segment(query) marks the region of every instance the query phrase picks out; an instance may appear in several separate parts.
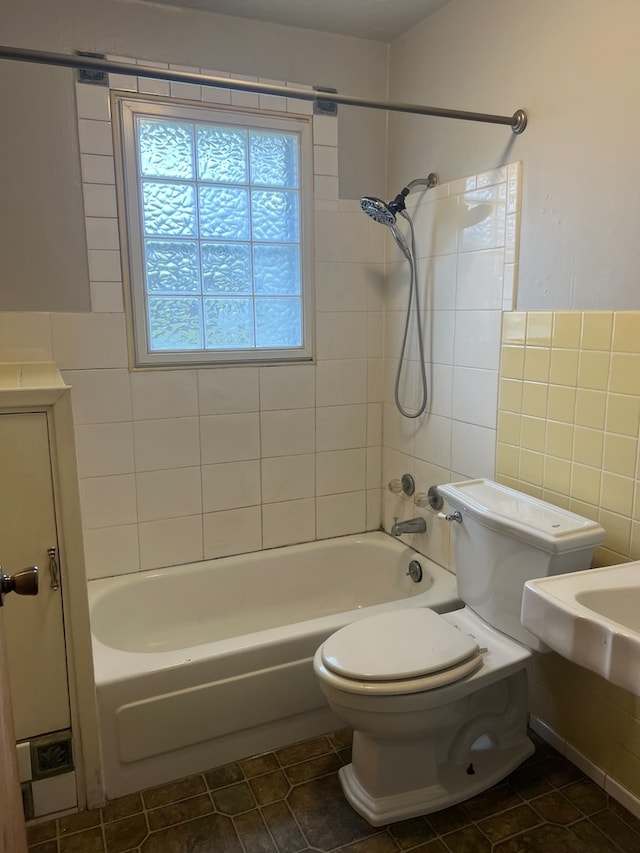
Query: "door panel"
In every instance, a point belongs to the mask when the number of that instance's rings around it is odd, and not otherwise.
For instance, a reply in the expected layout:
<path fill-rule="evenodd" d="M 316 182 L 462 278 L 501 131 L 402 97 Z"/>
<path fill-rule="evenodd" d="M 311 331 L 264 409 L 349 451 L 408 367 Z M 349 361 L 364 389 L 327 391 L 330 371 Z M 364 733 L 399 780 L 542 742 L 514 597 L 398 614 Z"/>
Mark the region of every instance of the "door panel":
<path fill-rule="evenodd" d="M 12 574 L 27 566 L 39 566 L 39 594 L 35 597 L 7 596 L 3 611 L 14 722 L 17 740 L 28 739 L 41 734 L 70 727 L 70 720 L 61 591 L 51 589 L 48 549 L 57 546 L 57 540 L 47 418 L 45 413 L 0 414 L 0 558 L 5 574 Z"/>

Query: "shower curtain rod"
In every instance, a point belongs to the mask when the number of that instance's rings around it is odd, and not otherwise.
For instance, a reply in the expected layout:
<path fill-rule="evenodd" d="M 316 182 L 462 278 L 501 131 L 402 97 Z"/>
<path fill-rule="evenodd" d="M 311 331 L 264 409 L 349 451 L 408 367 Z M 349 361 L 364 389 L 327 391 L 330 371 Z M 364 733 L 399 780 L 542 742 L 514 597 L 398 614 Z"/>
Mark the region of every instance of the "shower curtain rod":
<path fill-rule="evenodd" d="M 417 104 L 386 102 L 348 96 L 322 90 L 306 89 L 212 76 L 198 73 L 156 68 L 81 55 L 63 54 L 5 46 L 0 46 L 0 59 L 4 59 L 73 68 L 124 74 L 181 83 L 189 83 L 198 85 L 271 95 L 315 102 L 319 101 L 343 105 L 496 124 L 510 126 L 514 134 L 523 133 L 527 123 L 526 113 L 521 108 L 511 116 L 507 116 L 430 107 Z"/>

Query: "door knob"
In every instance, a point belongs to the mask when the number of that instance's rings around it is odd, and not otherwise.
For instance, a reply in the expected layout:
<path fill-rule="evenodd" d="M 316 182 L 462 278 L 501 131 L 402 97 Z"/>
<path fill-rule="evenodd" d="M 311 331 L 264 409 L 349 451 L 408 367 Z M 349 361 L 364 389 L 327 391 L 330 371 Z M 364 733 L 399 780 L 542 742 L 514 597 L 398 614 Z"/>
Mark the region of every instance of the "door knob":
<path fill-rule="evenodd" d="M 36 595 L 38 592 L 38 566 L 33 566 L 27 568 L 12 575 L 7 575 L 3 573 L 0 566 L 0 607 L 4 602 L 4 597 L 7 593 L 14 592 L 20 595 Z"/>

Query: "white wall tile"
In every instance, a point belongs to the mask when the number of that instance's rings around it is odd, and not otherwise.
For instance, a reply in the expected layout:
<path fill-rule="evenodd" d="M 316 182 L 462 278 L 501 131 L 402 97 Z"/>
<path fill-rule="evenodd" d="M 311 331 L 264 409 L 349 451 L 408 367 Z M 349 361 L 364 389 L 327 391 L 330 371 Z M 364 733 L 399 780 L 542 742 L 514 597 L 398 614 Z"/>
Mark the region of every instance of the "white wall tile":
<path fill-rule="evenodd" d="M 345 535 L 362 531 L 366 525 L 366 491 L 343 494 L 337 494 L 317 498 L 317 535 L 319 539 Z"/>
<path fill-rule="evenodd" d="M 445 459 L 449 459 L 451 452 L 451 419 L 431 415 L 425 418 L 415 437 L 415 455 L 417 459 L 438 463 Z"/>
<path fill-rule="evenodd" d="M 367 403 L 367 359 L 347 359 L 345 360 L 327 360 L 318 363 L 316 370 L 316 405 L 321 406 L 345 405 L 351 403 Z"/>
<path fill-rule="evenodd" d="M 139 521 L 144 522 L 202 513 L 201 469 L 197 467 L 136 473 L 136 483 Z"/>
<path fill-rule="evenodd" d="M 195 84 L 183 83 L 170 81 L 170 94 L 172 98 L 181 98 L 199 101 L 201 100 L 201 87 Z M 191 66 L 171 64 L 168 66 L 172 70 L 199 74 L 199 69 Z"/>
<path fill-rule="evenodd" d="M 200 419 L 201 449 L 202 464 L 211 464 L 221 462 L 239 461 L 260 458 L 260 428 L 259 415 L 255 413 L 233 414 L 205 416 Z"/>
<path fill-rule="evenodd" d="M 264 503 L 280 502 L 313 497 L 315 494 L 316 478 L 314 454 L 303 454 L 292 456 L 280 456 L 263 459 L 261 464 L 262 476 L 262 498 Z"/>
<path fill-rule="evenodd" d="M 453 371 L 455 369 L 450 365 L 437 364 L 433 363 L 429 372 L 429 401 L 428 412 L 434 415 L 438 415 L 446 417 L 452 417 Z"/>
<path fill-rule="evenodd" d="M 338 146 L 338 123 L 337 118 L 328 116 L 314 115 L 313 120 L 313 131 L 314 145 Z"/>
<path fill-rule="evenodd" d="M 116 368 L 128 366 L 125 324 L 123 314 L 51 314 L 51 322 L 54 360 L 60 370 L 71 369 Z"/>
<path fill-rule="evenodd" d="M 118 224 L 116 219 L 91 217 L 87 217 L 85 221 L 88 249 L 107 250 L 119 250 L 120 247 L 118 229 Z"/>
<path fill-rule="evenodd" d="M 451 468 L 469 478 L 495 477 L 495 452 L 496 430 L 457 421 L 452 421 L 452 432 Z"/>
<path fill-rule="evenodd" d="M 120 261 L 120 252 L 113 250 L 89 249 L 88 254 L 89 272 L 90 280 L 100 282 L 118 282 L 122 280 L 122 273 Z"/>
<path fill-rule="evenodd" d="M 186 517 L 169 518 L 140 525 L 140 549 L 141 569 L 144 570 L 199 561 L 203 559 L 203 524 L 202 517 L 200 514 Z"/>
<path fill-rule="evenodd" d="M 368 490 L 380 488 L 382 481 L 382 448 L 380 445 L 366 448 L 366 485 Z"/>
<path fill-rule="evenodd" d="M 315 510 L 316 502 L 314 498 L 276 503 L 264 504 L 262 508 L 263 540 L 263 548 L 270 548 L 314 540 L 316 536 Z"/>
<path fill-rule="evenodd" d="M 460 209 L 460 229 L 459 250 L 465 252 L 500 247 L 504 247 L 505 231 L 506 203 L 506 184 L 501 184 L 496 186 L 473 190 L 464 194 L 461 198 Z"/>
<path fill-rule="evenodd" d="M 315 397 L 316 368 L 312 365 L 284 365 L 282 366 L 264 367 L 260 368 L 260 407 L 261 411 L 314 407 Z"/>
<path fill-rule="evenodd" d="M 338 150 L 336 146 L 329 146 L 314 144 L 314 174 L 320 175 L 338 176 Z"/>
<path fill-rule="evenodd" d="M 113 218 L 117 217 L 117 209 L 115 189 L 115 185 L 107 184 L 104 180 L 96 183 L 84 182 L 83 189 L 85 216 L 92 217 L 102 217 Z M 110 160 L 112 168 L 112 158 L 103 157 L 104 161 Z"/>
<path fill-rule="evenodd" d="M 316 412 L 316 451 L 322 451 L 365 447 L 367 442 L 367 410 L 366 405 L 349 405 L 345 406 L 317 407 Z"/>
<path fill-rule="evenodd" d="M 208 559 L 259 550 L 262 546 L 262 532 L 261 509 L 258 505 L 237 509 L 205 514 L 203 519 L 204 531 L 204 558 Z"/>
<path fill-rule="evenodd" d="M 502 317 L 501 311 L 457 311 L 455 320 L 454 364 L 457 366 L 474 367 L 497 371 L 499 367 L 501 325 Z"/>
<path fill-rule="evenodd" d="M 137 523 L 137 508 L 135 479 L 133 474 L 90 478 L 80 480 L 79 484 L 83 529 L 89 529 Z"/>
<path fill-rule="evenodd" d="M 201 415 L 226 414 L 259 411 L 259 368 L 234 366 L 235 367 L 209 369 L 197 371 L 199 410 Z"/>
<path fill-rule="evenodd" d="M 367 446 L 378 446 L 382 444 L 382 402 L 376 402 L 367 404 Z"/>
<path fill-rule="evenodd" d="M 77 83 L 75 88 L 76 98 L 77 114 L 80 119 L 91 119 L 105 122 L 109 122 L 111 117 L 109 91 L 109 87 Z"/>
<path fill-rule="evenodd" d="M 348 262 L 365 263 L 369 261 L 368 253 L 369 249 L 369 229 L 368 218 L 360 212 L 337 212 L 333 210 L 321 210 L 317 209 L 315 217 L 315 230 L 316 260 L 320 262 Z"/>
<path fill-rule="evenodd" d="M 140 571 L 138 531 L 137 525 L 128 525 L 86 530 L 83 534 L 87 579 L 105 578 Z"/>
<path fill-rule="evenodd" d="M 48 361 L 53 360 L 53 348 L 51 324 L 51 315 L 47 313 L 24 312 L 5 312 L 0 314 L 0 360 L 13 362 Z"/>
<path fill-rule="evenodd" d="M 315 288 L 316 302 L 316 310 L 320 312 L 361 311 L 368 309 L 369 277 L 367 267 L 360 263 L 318 262 L 316 266 Z"/>
<path fill-rule="evenodd" d="M 422 324 L 424 339 L 425 355 L 427 362 L 452 365 L 454 361 L 454 334 L 456 318 L 456 312 L 447 310 L 437 310 L 424 313 Z"/>
<path fill-rule="evenodd" d="M 90 282 L 91 306 L 93 313 L 108 313 L 121 314 L 124 310 L 124 304 L 122 288 L 122 283 L 106 282 Z"/>
<path fill-rule="evenodd" d="M 382 492 L 379 488 L 366 491 L 366 530 L 370 531 L 374 531 L 379 529 L 382 523 Z"/>
<path fill-rule="evenodd" d="M 438 311 L 445 310 L 454 310 L 456 306 L 456 280 L 458 257 L 455 253 L 450 255 L 434 256 L 424 260 L 420 264 L 418 272 L 420 288 L 421 309 Z"/>
<path fill-rule="evenodd" d="M 260 419 L 261 437 L 261 451 L 263 457 L 282 456 L 311 453 L 315 452 L 315 409 L 305 409 L 265 412 L 261 413 Z"/>
<path fill-rule="evenodd" d="M 367 312 L 361 312 L 321 313 L 317 315 L 316 322 L 317 337 L 316 346 L 318 360 L 329 359 L 354 358 L 367 358 Z"/>
<path fill-rule="evenodd" d="M 251 460 L 208 465 L 204 465 L 202 469 L 203 511 L 207 513 L 216 512 L 233 508 L 255 506 L 261 504 L 261 491 L 260 462 L 256 460 Z"/>
<path fill-rule="evenodd" d="M 199 420 L 194 417 L 189 418 L 168 418 L 133 422 L 135 470 L 139 472 L 143 471 L 195 466 L 200 464 L 200 447 Z"/>
<path fill-rule="evenodd" d="M 498 396 L 498 372 L 471 368 L 454 367 L 452 413 L 454 419 L 496 429 Z"/>
<path fill-rule="evenodd" d="M 202 88 L 202 102 L 227 104 L 231 104 L 231 93 L 229 89 L 203 85 Z M 201 73 L 207 76 L 230 78 L 229 72 L 224 72 L 213 70 L 201 69 Z"/>
<path fill-rule="evenodd" d="M 81 478 L 126 474 L 134 471 L 132 423 L 128 422 L 116 423 L 77 425 L 75 431 L 78 474 Z"/>
<path fill-rule="evenodd" d="M 81 167 L 83 182 L 89 185 L 115 185 L 114 159 L 112 156 L 108 156 L 88 154 L 81 154 Z M 97 216 L 105 214 L 92 213 L 88 212 L 91 207 L 95 208 L 97 204 L 97 197 L 91 198 L 93 196 L 97 196 L 98 192 L 95 188 L 85 194 L 85 216 Z M 115 205 L 115 191 L 112 186 L 109 192 L 110 197 L 112 197 Z M 87 206 L 87 194 L 93 203 Z M 115 216 L 115 212 L 111 215 Z"/>
<path fill-rule="evenodd" d="M 89 119 L 80 119 L 78 123 L 79 142 L 81 154 L 93 154 L 107 156 L 113 156 L 113 142 L 111 130 L 111 123 L 107 121 L 97 121 Z"/>
<path fill-rule="evenodd" d="M 136 372 L 131 374 L 131 387 L 133 414 L 134 419 L 143 420 L 162 418 L 196 416 L 198 412 L 198 397 L 196 371 L 186 370 L 146 372 Z"/>
<path fill-rule="evenodd" d="M 103 370 L 76 370 L 64 371 L 63 378 L 71 387 L 71 395 L 74 420 L 76 424 L 106 423 L 131 420 L 132 414 L 128 371 L 123 369 L 105 369 Z"/>
<path fill-rule="evenodd" d="M 458 265 L 456 299 L 456 307 L 460 310 L 472 310 L 476 309 L 493 310 L 501 310 L 503 297 L 504 263 L 504 249 L 492 249 L 483 251 L 460 253 L 458 257 Z"/>
<path fill-rule="evenodd" d="M 367 484 L 366 469 L 366 449 L 361 449 L 326 452 L 320 452 L 316 454 L 316 495 L 324 495 L 360 491 L 364 490 Z"/>
<path fill-rule="evenodd" d="M 145 94 L 170 95 L 170 83 L 167 81 L 143 77 L 138 77 L 138 91 Z M 146 66 L 163 69 L 168 69 L 168 63 L 151 62 L 145 59 L 144 63 Z"/>

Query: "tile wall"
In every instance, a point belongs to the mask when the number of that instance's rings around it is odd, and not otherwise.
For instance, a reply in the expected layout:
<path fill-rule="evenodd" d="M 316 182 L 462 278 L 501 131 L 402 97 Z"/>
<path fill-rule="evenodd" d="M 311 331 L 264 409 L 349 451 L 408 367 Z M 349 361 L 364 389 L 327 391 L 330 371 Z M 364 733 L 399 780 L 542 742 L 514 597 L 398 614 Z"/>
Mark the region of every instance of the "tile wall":
<path fill-rule="evenodd" d="M 379 528 L 380 523 L 381 415 L 384 246 L 377 226 L 361 213 L 356 202 L 338 200 L 337 118 L 313 117 L 316 281 L 316 363 L 311 365 L 129 371 L 123 302 L 108 87 L 78 84 L 76 90 L 92 306 L 92 314 L 0 314 L 0 361 L 55 360 L 72 390 L 87 570 L 90 579 Z M 311 103 L 111 74 L 111 88 L 309 114 Z"/>
<path fill-rule="evenodd" d="M 605 545 L 596 552 L 595 564 L 602 565 L 640 558 L 640 458 L 638 453 L 640 418 L 640 312 L 602 312 L 515 312 L 504 316 L 502 343 L 496 466 L 496 477 L 504 483 L 599 521 L 606 531 Z M 640 796 L 640 699 L 552 653 L 536 657 L 531 679 L 531 712 L 568 744 L 567 754 L 578 761 L 587 759 L 592 777 L 614 795 L 619 785 L 636 797 Z"/>
<path fill-rule="evenodd" d="M 430 398 L 429 413 L 413 420 L 400 416 L 393 403 L 393 392 L 405 321 L 410 269 L 397 250 L 387 265 L 383 425 L 383 487 L 406 472 L 414 475 L 418 492 L 424 492 L 432 485 L 476 476 L 494 476 L 502 311 L 512 310 L 516 289 L 521 187 L 521 163 L 513 163 L 495 170 L 444 184 L 421 194 L 416 189 L 407 200 L 417 199 L 410 209 L 415 223 L 418 274 L 426 359 L 429 369 Z M 407 537 L 413 546 L 442 565 L 450 564 L 448 525 L 438 522 L 428 510 L 422 510 L 411 501 L 384 490 L 384 527 L 389 530 L 395 517 L 406 518 L 421 514 L 427 518 L 427 534 Z M 416 335 L 413 327 L 407 349 L 409 357 L 407 368 L 403 370 L 400 396 L 406 407 L 416 406 L 418 370 Z"/>

